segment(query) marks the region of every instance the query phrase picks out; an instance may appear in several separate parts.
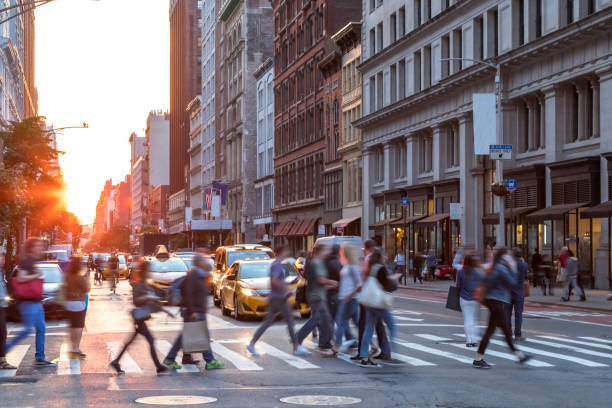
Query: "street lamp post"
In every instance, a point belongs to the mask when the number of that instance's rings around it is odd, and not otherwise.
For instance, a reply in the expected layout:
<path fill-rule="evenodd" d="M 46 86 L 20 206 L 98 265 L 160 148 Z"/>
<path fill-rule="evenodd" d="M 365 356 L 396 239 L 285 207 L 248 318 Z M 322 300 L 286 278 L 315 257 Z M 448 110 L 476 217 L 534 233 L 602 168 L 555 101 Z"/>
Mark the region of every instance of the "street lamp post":
<path fill-rule="evenodd" d="M 495 80 L 497 115 L 497 123 L 496 144 L 503 144 L 503 126 L 502 103 L 501 65 L 488 62 L 479 59 L 450 57 L 452 58 L 442 58 L 441 61 L 469 61 L 483 64 L 496 70 Z M 504 204 L 505 196 L 496 196 L 498 207 L 500 213 L 499 226 L 500 227 L 497 236 L 496 247 L 505 247 L 505 216 L 504 212 L 505 202 Z M 500 159 L 496 159 L 496 180 L 500 182 L 503 180 L 502 174 L 503 172 L 503 164 Z"/>

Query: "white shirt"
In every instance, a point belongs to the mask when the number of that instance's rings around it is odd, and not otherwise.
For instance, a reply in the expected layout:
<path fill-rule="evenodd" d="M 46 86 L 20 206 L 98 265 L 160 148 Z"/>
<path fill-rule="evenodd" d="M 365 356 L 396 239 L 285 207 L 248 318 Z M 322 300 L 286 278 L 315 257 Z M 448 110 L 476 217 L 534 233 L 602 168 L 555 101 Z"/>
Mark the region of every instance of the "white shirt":
<path fill-rule="evenodd" d="M 400 265 L 405 265 L 405 258 L 404 254 L 398 252 L 396 255 L 394 260 L 395 264 Z"/>

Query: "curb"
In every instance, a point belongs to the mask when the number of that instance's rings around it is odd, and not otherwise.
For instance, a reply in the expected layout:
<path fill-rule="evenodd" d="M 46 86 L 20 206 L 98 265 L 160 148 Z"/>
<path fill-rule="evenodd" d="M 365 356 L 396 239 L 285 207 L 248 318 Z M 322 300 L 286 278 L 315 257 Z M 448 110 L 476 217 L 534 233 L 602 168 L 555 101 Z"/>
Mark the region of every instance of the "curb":
<path fill-rule="evenodd" d="M 532 301 L 526 299 L 525 302 L 534 305 L 538 304 L 542 305 L 551 306 L 559 306 L 585 311 L 593 311 L 605 313 L 612 313 L 612 309 L 609 309 L 594 307 L 583 306 L 571 304 L 568 302 L 560 303 L 541 301 Z M 420 288 L 408 287 L 400 286 L 399 289 L 414 291 L 425 291 L 432 292 L 447 293 L 443 290 L 428 288 Z"/>

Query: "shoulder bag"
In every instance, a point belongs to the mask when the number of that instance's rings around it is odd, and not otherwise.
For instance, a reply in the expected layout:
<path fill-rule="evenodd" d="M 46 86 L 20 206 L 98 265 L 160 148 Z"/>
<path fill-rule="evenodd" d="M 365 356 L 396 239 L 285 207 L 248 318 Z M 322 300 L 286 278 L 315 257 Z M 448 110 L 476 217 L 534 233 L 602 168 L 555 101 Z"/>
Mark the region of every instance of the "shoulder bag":
<path fill-rule="evenodd" d="M 13 276 L 11 280 L 11 286 L 14 294 L 16 298 L 24 300 L 38 300 L 42 298 L 43 292 L 43 287 L 44 279 L 35 279 L 25 282 L 20 282 L 17 280 L 17 276 Z"/>
<path fill-rule="evenodd" d="M 371 269 L 370 273 L 362 289 L 361 294 L 359 299 L 359 303 L 367 307 L 379 309 L 388 310 L 392 308 L 393 298 L 392 294 L 384 291 L 383 287 L 375 276 L 382 265 L 375 265 Z"/>

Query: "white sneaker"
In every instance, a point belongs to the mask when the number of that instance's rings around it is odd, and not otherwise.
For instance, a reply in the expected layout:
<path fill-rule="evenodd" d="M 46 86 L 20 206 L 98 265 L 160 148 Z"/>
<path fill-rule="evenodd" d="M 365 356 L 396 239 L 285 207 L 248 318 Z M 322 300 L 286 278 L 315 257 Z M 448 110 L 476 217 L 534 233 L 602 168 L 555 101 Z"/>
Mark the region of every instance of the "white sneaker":
<path fill-rule="evenodd" d="M 349 340 L 347 340 L 342 343 L 338 351 L 343 353 L 347 352 L 350 347 L 356 344 L 357 344 L 357 340 L 353 339 Z"/>
<path fill-rule="evenodd" d="M 301 345 L 297 345 L 299 346 L 293 351 L 293 355 L 296 356 L 308 356 L 312 354 L 312 353 Z"/>

